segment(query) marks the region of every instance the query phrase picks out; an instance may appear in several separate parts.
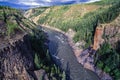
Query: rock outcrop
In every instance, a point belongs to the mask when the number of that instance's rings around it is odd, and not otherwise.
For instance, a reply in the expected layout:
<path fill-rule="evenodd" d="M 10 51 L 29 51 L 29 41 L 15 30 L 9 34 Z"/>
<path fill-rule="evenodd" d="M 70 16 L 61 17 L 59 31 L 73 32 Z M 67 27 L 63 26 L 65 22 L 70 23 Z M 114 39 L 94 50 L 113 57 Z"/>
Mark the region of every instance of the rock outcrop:
<path fill-rule="evenodd" d="M 109 43 L 113 48 L 116 48 L 116 46 L 118 43 L 120 39 L 120 26 L 110 25 L 105 25 L 104 33 L 105 39 L 105 41 Z M 118 47 L 118 46 L 117 45 L 117 47 Z"/>
<path fill-rule="evenodd" d="M 96 50 L 99 48 L 100 48 L 100 44 L 102 44 L 104 40 L 102 38 L 104 29 L 101 24 L 100 26 L 96 28 L 94 38 L 93 49 Z"/>
<path fill-rule="evenodd" d="M 0 80 L 30 80 L 34 79 L 34 78 L 31 73 L 34 69 L 33 54 L 33 53 L 31 48 L 29 39 L 27 35 L 24 35 L 24 37 L 20 39 L 14 41 L 10 43 L 10 41 L 6 46 L 0 47 Z"/>
<path fill-rule="evenodd" d="M 116 44 L 119 42 L 120 38 L 120 26 L 113 24 L 109 23 L 111 24 L 102 24 L 102 25 L 97 27 L 95 33 L 94 38 L 93 49 L 95 50 L 99 49 L 101 44 L 103 44 L 103 42 L 107 42 L 114 48 L 116 48 Z"/>

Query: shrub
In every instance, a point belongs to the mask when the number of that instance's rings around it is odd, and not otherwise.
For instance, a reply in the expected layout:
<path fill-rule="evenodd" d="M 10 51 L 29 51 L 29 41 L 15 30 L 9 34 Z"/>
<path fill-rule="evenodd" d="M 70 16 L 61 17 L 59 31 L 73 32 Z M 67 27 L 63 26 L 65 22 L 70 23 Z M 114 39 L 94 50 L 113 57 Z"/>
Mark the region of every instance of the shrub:
<path fill-rule="evenodd" d="M 15 29 L 18 29 L 18 25 L 15 23 L 11 22 L 7 22 L 7 32 L 8 36 L 9 36 L 15 32 Z"/>
<path fill-rule="evenodd" d="M 120 56 L 119 52 L 115 52 L 117 51 L 111 47 L 109 43 L 108 45 L 107 41 L 106 44 L 105 42 L 97 52 L 96 57 L 97 55 L 97 59 L 95 56 L 95 62 L 97 66 L 98 67 L 107 73 L 108 73 L 115 79 L 113 80 L 117 80 L 120 79 L 120 76 L 118 76 L 120 73 L 120 68 L 119 70 L 120 62 Z"/>

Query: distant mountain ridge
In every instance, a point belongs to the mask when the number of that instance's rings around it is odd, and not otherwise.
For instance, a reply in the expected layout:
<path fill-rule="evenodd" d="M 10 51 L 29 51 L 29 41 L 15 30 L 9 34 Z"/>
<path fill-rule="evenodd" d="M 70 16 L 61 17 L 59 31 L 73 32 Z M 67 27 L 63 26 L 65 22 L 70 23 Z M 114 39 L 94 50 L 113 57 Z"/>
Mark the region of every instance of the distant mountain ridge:
<path fill-rule="evenodd" d="M 27 9 L 31 6 L 27 6 L 19 4 L 12 3 L 3 1 L 1 2 L 0 0 L 0 5 L 3 6 L 8 6 L 19 9 Z"/>

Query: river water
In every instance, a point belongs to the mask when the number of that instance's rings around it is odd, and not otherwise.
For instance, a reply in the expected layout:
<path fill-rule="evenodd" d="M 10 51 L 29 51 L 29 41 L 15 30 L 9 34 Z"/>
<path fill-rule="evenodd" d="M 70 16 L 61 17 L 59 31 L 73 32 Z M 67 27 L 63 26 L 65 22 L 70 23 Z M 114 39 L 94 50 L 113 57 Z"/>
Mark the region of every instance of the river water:
<path fill-rule="evenodd" d="M 49 40 L 49 45 L 48 43 L 49 47 L 49 49 L 51 56 L 52 54 L 53 59 L 57 65 L 61 67 L 66 73 L 67 77 L 66 79 L 69 80 L 99 80 L 98 76 L 93 72 L 84 68 L 79 62 L 78 64 L 78 62 L 72 50 L 72 49 L 69 44 L 66 36 L 63 34 L 59 32 L 46 28 L 42 29 L 47 33 Z"/>

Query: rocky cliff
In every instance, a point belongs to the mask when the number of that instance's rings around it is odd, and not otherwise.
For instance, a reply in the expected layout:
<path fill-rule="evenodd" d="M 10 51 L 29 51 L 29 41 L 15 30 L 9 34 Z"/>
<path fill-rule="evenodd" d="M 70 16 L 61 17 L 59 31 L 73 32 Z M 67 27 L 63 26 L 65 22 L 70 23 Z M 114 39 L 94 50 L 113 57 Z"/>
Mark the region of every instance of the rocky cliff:
<path fill-rule="evenodd" d="M 105 44 L 102 42 L 107 42 L 112 46 L 110 47 L 115 48 L 119 47 L 117 46 L 119 42 L 120 38 L 120 14 L 114 21 L 109 23 L 98 25 L 96 29 L 94 34 L 94 38 L 93 49 L 96 50 L 100 48 L 100 45 Z"/>
<path fill-rule="evenodd" d="M 6 46 L 0 47 L 0 79 L 5 80 L 30 80 L 34 78 L 32 77 L 34 76 L 30 75 L 30 71 L 31 73 L 34 69 L 33 56 L 32 58 L 33 52 L 31 50 L 31 46 L 29 45 L 31 45 L 29 41 L 29 39 L 27 35 L 24 35 L 22 39 L 22 36 L 21 39 L 19 39 L 7 44 Z"/>
<path fill-rule="evenodd" d="M 20 10 L 15 9 L 5 6 L 0 6 L 0 80 L 39 80 L 41 76 L 42 78 L 43 79 L 46 74 L 45 70 L 36 70 L 36 64 L 40 64 L 35 62 L 34 56 L 36 52 L 35 51 L 36 48 L 40 50 L 38 51 L 42 51 L 43 49 L 39 47 L 43 46 L 45 39 L 44 41 L 45 36 L 43 31 L 40 28 L 37 32 L 36 25 L 27 19 L 23 16 Z M 37 44 L 38 48 L 34 45 Z M 32 38 L 34 42 L 30 42 L 32 41 Z M 37 39 L 38 38 L 39 38 L 39 40 Z M 36 35 L 40 35 L 38 36 Z M 36 43 L 34 43 L 35 41 Z M 34 46 L 34 49 L 33 48 Z M 37 38 L 36 37 L 37 36 Z"/>

